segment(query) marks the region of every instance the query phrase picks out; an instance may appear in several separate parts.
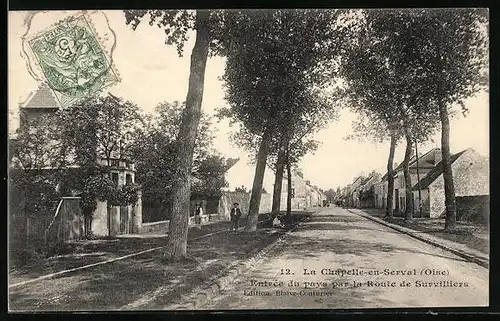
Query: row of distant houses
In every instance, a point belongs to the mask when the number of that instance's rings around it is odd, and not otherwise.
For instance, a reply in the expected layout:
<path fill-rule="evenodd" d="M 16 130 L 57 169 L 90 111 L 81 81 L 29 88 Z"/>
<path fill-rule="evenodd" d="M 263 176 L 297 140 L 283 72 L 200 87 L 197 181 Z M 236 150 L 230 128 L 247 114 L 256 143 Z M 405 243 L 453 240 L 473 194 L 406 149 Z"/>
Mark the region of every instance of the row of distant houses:
<path fill-rule="evenodd" d="M 291 206 L 292 210 L 301 210 L 318 206 L 324 206 L 326 202 L 326 195 L 315 185 L 305 178 L 303 174 L 299 171 L 293 169 L 291 177 Z M 225 178 L 228 184 L 227 188 L 223 191 L 223 196 L 236 195 L 244 190 L 250 191 L 255 171 L 255 167 L 244 160 L 239 159 L 226 171 Z M 275 173 L 271 168 L 267 167 L 265 173 L 263 183 L 263 192 L 260 205 L 260 213 L 270 212 L 272 203 L 274 188 Z M 286 210 L 288 193 L 288 178 L 285 171 L 283 178 L 281 191 L 280 208 L 281 211 Z M 247 211 L 248 202 L 245 198 L 245 201 L 241 202 L 243 211 Z M 250 193 L 246 193 L 248 198 Z"/>
<path fill-rule="evenodd" d="M 410 159 L 409 168 L 412 186 L 405 186 L 405 182 L 402 164 L 394 168 L 394 192 L 392 207 L 396 213 L 404 213 L 406 209 L 406 188 L 411 189 L 415 217 L 440 217 L 445 213 L 443 168 L 441 158 L 441 148 L 435 148 L 418 157 L 414 156 Z M 489 162 L 488 158 L 479 154 L 473 149 L 469 148 L 451 156 L 452 167 L 457 207 L 457 214 L 461 216 L 489 212 Z M 386 208 L 388 191 L 388 176 L 374 173 L 367 177 L 358 177 L 346 188 L 346 192 L 343 196 L 345 205 L 360 208 Z"/>

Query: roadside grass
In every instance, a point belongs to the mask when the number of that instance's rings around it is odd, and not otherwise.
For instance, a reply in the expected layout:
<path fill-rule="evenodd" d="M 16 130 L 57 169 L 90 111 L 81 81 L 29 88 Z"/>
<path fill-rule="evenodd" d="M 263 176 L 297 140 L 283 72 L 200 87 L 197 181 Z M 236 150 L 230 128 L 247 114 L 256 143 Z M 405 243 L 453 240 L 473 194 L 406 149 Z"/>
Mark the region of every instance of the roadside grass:
<path fill-rule="evenodd" d="M 285 230 L 277 230 L 270 227 L 271 223 L 261 224 L 257 230 L 251 233 L 229 231 L 229 224 L 221 224 L 217 230 L 214 226 L 209 232 L 192 228 L 189 232 L 188 252 L 190 259 L 172 264 L 165 264 L 162 258 L 163 250 L 161 249 L 119 261 L 65 274 L 55 278 L 38 281 L 10 289 L 9 294 L 9 309 L 17 311 L 65 311 L 135 309 L 146 310 L 160 309 L 189 292 L 195 287 L 218 275 L 236 261 L 250 257 L 263 248 L 277 239 Z M 166 238 L 137 239 L 129 238 L 102 242 L 94 242 L 78 248 L 66 261 L 55 258 L 46 261 L 60 261 L 51 268 L 44 267 L 45 272 L 52 271 L 73 265 L 85 265 L 100 257 L 99 262 L 110 255 L 119 255 L 140 251 L 146 247 L 164 246 Z M 294 223 L 310 215 L 311 211 L 292 214 Z M 224 231 L 220 233 L 197 239 L 195 235 L 213 233 L 214 231 Z"/>
<path fill-rule="evenodd" d="M 33 250 L 29 252 L 31 256 L 30 260 L 25 264 L 21 264 L 17 262 L 10 262 L 9 273 L 9 284 L 21 282 L 25 280 L 60 271 L 100 262 L 149 249 L 166 245 L 166 233 L 163 237 L 133 237 L 127 237 L 125 238 L 109 236 L 90 240 L 84 240 L 69 242 L 55 246 L 45 256 Z M 211 224 L 203 225 L 200 229 L 191 227 L 188 232 L 188 241 L 201 236 L 230 229 L 230 222 L 226 221 L 221 221 Z M 259 221 L 263 221 L 267 218 L 266 214 L 259 214 Z"/>
<path fill-rule="evenodd" d="M 489 253 L 489 230 L 487 226 L 477 223 L 465 221 L 457 221 L 455 232 L 444 232 L 445 220 L 440 218 L 415 218 L 410 222 L 405 221 L 403 217 L 394 217 L 392 218 L 385 218 L 385 220 L 391 223 L 425 233 L 451 241 L 469 246 L 471 248 L 487 254 Z M 381 209 L 361 209 L 366 213 L 381 218 L 385 215 L 385 210 Z"/>
<path fill-rule="evenodd" d="M 100 239 L 76 241 L 63 244 L 53 248 L 48 257 L 40 257 L 36 260 L 32 260 L 29 264 L 12 267 L 9 272 L 9 284 L 20 282 L 29 279 L 56 272 L 105 261 L 111 259 L 157 247 L 164 246 L 166 242 L 166 234 L 165 237 L 159 238 L 111 238 L 109 237 Z M 226 221 L 206 226 L 202 229 L 190 229 L 188 233 L 188 240 L 220 230 L 228 229 L 229 224 Z"/>

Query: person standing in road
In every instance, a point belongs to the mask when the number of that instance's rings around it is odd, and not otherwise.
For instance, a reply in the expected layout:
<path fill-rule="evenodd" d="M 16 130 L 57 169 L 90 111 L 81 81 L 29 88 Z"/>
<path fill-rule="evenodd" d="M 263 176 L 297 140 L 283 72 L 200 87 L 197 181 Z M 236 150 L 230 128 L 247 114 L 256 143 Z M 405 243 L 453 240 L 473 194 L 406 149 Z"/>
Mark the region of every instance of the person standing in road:
<path fill-rule="evenodd" d="M 198 228 L 201 229 L 201 217 L 203 214 L 203 210 L 200 204 L 198 204 L 195 211 L 195 223 Z"/>
<path fill-rule="evenodd" d="M 240 217 L 241 217 L 241 211 L 238 203 L 234 203 L 230 213 L 231 223 L 231 230 L 237 231 Z"/>

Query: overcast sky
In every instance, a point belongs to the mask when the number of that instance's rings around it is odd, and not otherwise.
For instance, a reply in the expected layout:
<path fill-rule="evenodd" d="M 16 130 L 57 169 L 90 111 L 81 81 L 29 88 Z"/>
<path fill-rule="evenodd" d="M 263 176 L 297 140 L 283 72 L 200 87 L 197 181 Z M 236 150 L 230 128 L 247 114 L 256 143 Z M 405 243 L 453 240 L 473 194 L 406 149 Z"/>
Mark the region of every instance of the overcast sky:
<path fill-rule="evenodd" d="M 122 11 L 105 11 L 105 16 L 100 12 L 89 12 L 96 29 L 106 50 L 110 50 L 115 42 L 106 24 L 106 16 L 112 29 L 116 35 L 116 45 L 112 56 L 114 67 L 121 78 L 120 82 L 109 88 L 110 92 L 133 102 L 146 111 L 151 111 L 160 101 L 184 101 L 187 93 L 191 50 L 194 43 L 193 37 L 186 43 L 183 57 L 178 57 L 175 48 L 164 44 L 164 30 L 145 22 L 141 23 L 135 32 L 126 24 Z M 351 123 L 356 116 L 344 109 L 340 118 L 314 137 L 322 143 L 316 153 L 304 157 L 300 165 L 306 177 L 313 183 L 324 189 L 341 187 L 351 182 L 356 175 L 376 170 L 383 173 L 385 170 L 389 148 L 388 144 L 375 145 L 370 142 L 347 141 L 343 138 L 351 132 Z M 27 12 L 9 12 L 8 20 L 8 71 L 9 79 L 8 90 L 9 110 L 16 112 L 19 105 L 39 86 L 40 82 L 34 79 L 28 71 L 25 55 L 22 54 L 22 36 L 27 32 L 26 39 L 47 27 L 48 23 L 53 23 L 64 17 L 77 12 L 45 12 L 35 14 L 29 29 L 23 24 Z M 482 93 L 467 102 L 470 112 L 466 118 L 461 116 L 451 121 L 451 151 L 456 152 L 471 147 L 484 156 L 489 156 L 489 109 L 488 94 Z M 222 82 L 217 79 L 224 72 L 224 60 L 220 58 L 210 58 L 207 63 L 202 111 L 213 115 L 216 109 L 225 104 Z M 232 130 L 226 120 L 213 125 L 218 129 L 214 147 L 226 157 L 240 157 L 245 159 L 246 152 L 231 144 L 227 137 Z M 439 145 L 440 136 L 439 132 L 434 141 L 418 147 L 422 152 Z M 404 155 L 404 145 L 399 145 L 396 151 L 395 161 L 400 163 Z M 9 132 L 17 126 L 17 121 L 11 118 Z"/>

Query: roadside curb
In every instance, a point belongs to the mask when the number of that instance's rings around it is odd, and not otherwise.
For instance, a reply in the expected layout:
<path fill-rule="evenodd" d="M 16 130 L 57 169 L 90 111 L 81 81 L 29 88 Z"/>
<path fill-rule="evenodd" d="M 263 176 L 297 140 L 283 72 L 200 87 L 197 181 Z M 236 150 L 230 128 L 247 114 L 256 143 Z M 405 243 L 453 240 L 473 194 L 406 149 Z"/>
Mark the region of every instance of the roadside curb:
<path fill-rule="evenodd" d="M 174 303 L 166 306 L 165 310 L 193 310 L 198 308 L 208 301 L 216 297 L 230 284 L 240 275 L 245 271 L 260 263 L 268 253 L 280 246 L 288 235 L 292 233 L 305 222 L 309 221 L 313 215 L 319 211 L 317 211 L 298 223 L 289 230 L 281 234 L 275 241 L 253 254 L 248 258 L 230 265 L 228 268 L 221 272 L 222 275 L 229 270 L 232 270 L 228 274 L 222 277 L 215 277 L 208 281 L 209 285 L 202 285 L 181 298 L 179 302 L 190 302 L 184 304 Z"/>
<path fill-rule="evenodd" d="M 489 268 L 489 262 L 488 258 L 483 257 L 468 253 L 459 249 L 453 248 L 436 240 L 435 238 L 426 237 L 418 234 L 414 231 L 408 228 L 402 227 L 398 225 L 387 222 L 386 221 L 376 217 L 374 217 L 360 210 L 355 211 L 351 209 L 346 209 L 351 213 L 355 214 L 393 229 L 397 231 L 429 244 L 430 244 L 448 251 L 469 261 L 477 264 L 485 268 Z"/>

